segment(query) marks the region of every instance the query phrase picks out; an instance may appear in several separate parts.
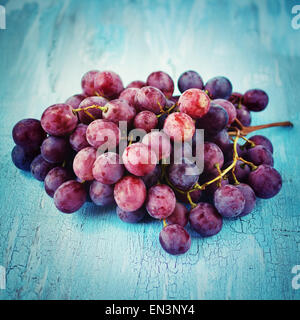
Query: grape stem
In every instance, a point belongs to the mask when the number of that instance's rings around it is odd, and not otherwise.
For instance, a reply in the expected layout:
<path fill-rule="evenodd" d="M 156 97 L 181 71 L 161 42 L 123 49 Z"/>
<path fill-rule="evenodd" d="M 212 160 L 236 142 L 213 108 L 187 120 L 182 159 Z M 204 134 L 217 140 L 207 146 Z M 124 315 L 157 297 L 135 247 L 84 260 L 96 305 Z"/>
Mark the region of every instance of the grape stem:
<path fill-rule="evenodd" d="M 90 105 L 92 106 L 86 106 L 88 107 L 74 109 L 72 110 L 74 114 L 75 113 L 78 112 L 83 111 L 88 114 L 88 111 L 86 110 L 92 109 L 96 109 L 103 110 L 101 111 L 105 113 L 106 111 L 107 113 L 108 107 L 104 106 Z"/>
<path fill-rule="evenodd" d="M 162 115 L 168 113 L 166 114 L 170 114 L 170 113 L 177 105 L 177 103 L 176 103 L 169 108 L 170 109 L 164 110 L 163 108 L 159 102 L 156 103 L 159 105 L 160 109 L 160 114 L 157 115 L 157 118 L 161 117 Z"/>

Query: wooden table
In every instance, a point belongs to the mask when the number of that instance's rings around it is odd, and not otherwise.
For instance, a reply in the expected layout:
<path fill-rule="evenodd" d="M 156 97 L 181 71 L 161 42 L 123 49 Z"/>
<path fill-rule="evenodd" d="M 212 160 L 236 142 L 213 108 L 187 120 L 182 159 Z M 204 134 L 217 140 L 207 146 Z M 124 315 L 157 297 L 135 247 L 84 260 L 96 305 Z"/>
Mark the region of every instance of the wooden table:
<path fill-rule="evenodd" d="M 0 30 L 0 212 L 0 264 L 6 268 L 6 290 L 0 290 L 0 299 L 300 299 L 300 291 L 292 288 L 292 268 L 300 263 L 300 150 L 299 145 L 300 31 L 291 27 L 293 1 L 226 0 L 220 1 L 158 1 L 154 0 L 134 1 L 90 1 L 13 0 L 1 2 L 6 10 L 6 30 Z M 253 124 L 290 120 L 296 126 L 292 129 L 280 128 L 268 129 L 264 131 L 274 144 L 275 166 L 283 175 L 283 188 L 279 195 L 270 200 L 259 200 L 255 212 L 244 218 L 225 222 L 222 232 L 215 237 L 203 239 L 193 233 L 191 250 L 183 256 L 170 256 L 161 249 L 158 238 L 162 225 L 159 221 L 149 221 L 135 225 L 123 224 L 116 215 L 114 208 L 101 209 L 89 204 L 73 215 L 65 215 L 57 211 L 52 200 L 43 190 L 43 184 L 15 168 L 10 159 L 10 152 L 14 145 L 11 136 L 11 129 L 19 119 L 31 117 L 39 118 L 47 106 L 64 101 L 73 94 L 80 93 L 80 77 L 89 69 L 113 70 L 121 75 L 125 85 L 135 79 L 145 79 L 150 72 L 160 69 L 168 72 L 176 82 L 181 73 L 189 69 L 197 70 L 206 81 L 213 76 L 222 75 L 230 78 L 236 91 L 242 92 L 257 86 L 267 91 L 271 99 L 268 108 L 259 114 L 253 114 Z"/>

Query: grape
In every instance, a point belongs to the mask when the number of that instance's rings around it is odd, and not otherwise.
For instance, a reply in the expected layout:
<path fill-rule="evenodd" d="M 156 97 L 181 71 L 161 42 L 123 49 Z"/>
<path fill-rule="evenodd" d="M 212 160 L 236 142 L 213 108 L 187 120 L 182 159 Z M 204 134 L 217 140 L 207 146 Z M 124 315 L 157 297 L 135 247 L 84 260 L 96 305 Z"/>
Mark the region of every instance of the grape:
<path fill-rule="evenodd" d="M 222 177 L 222 179 L 208 185 L 205 189 L 205 194 L 210 200 L 212 196 L 213 197 L 216 190 L 221 187 L 229 184 L 229 183 L 228 179 L 223 179 Z M 216 173 L 214 174 L 204 174 L 200 176 L 200 179 L 201 183 L 204 183 L 214 179 L 217 175 Z"/>
<path fill-rule="evenodd" d="M 232 156 L 232 150 L 233 150 L 230 146 L 232 145 L 228 132 L 225 129 L 213 136 L 206 136 L 205 134 L 206 141 L 214 143 L 221 149 L 224 154 L 228 151 L 229 148 L 231 148 L 231 158 Z"/>
<path fill-rule="evenodd" d="M 190 236 L 186 230 L 181 226 L 177 224 L 171 224 L 173 225 L 168 225 L 162 229 L 159 235 L 159 239 L 160 243 L 164 250 L 170 254 L 175 255 L 182 254 L 186 252 L 190 249 L 191 244 L 191 240 Z"/>
<path fill-rule="evenodd" d="M 217 164 L 218 164 L 221 169 L 224 163 L 224 156 L 221 150 L 216 144 L 209 142 L 205 142 L 204 145 L 204 172 L 211 173 L 216 173 L 218 172 L 215 166 Z"/>
<path fill-rule="evenodd" d="M 91 123 L 93 120 L 102 118 L 102 110 L 101 110 L 97 108 L 91 108 L 87 110 L 86 111 L 82 110 L 78 112 L 78 115 L 80 122 L 87 125 Z M 108 101 L 108 100 L 102 97 L 96 96 L 92 96 L 85 99 L 80 103 L 79 108 L 84 108 L 92 106 L 96 106 L 101 107 L 105 106 Z"/>
<path fill-rule="evenodd" d="M 267 107 L 269 99 L 268 96 L 265 91 L 258 89 L 251 89 L 246 92 L 243 97 L 242 103 L 251 111 L 258 112 L 263 110 Z"/>
<path fill-rule="evenodd" d="M 13 139 L 16 144 L 24 148 L 28 151 L 35 150 L 39 149 L 40 146 L 43 141 L 46 137 L 46 134 L 41 125 L 40 121 L 35 119 L 23 119 L 16 124 L 13 129 L 12 132 Z"/>
<path fill-rule="evenodd" d="M 234 105 L 239 105 L 242 101 L 243 96 L 242 94 L 237 92 L 233 92 L 229 98 L 227 99 Z"/>
<path fill-rule="evenodd" d="M 65 182 L 61 185 L 57 189 L 54 194 L 54 203 L 57 209 L 64 213 L 72 213 L 80 209 L 86 201 L 87 195 L 83 184 L 78 182 L 74 180 L 69 181 Z"/>
<path fill-rule="evenodd" d="M 108 153 L 104 153 L 97 157 L 96 161 L 94 163 L 92 172 L 95 179 L 100 182 L 104 184 L 114 184 L 121 179 L 124 174 L 124 166 L 120 163 L 120 159 L 118 154 L 111 152 L 106 152 Z"/>
<path fill-rule="evenodd" d="M 196 207 L 191 210 L 189 217 L 189 221 L 192 228 L 203 237 L 207 237 L 215 235 L 221 230 L 223 224 L 223 220 L 221 215 L 217 211 L 215 207 L 208 203 L 201 202 Z"/>
<path fill-rule="evenodd" d="M 227 113 L 229 118 L 228 121 L 228 125 L 232 124 L 232 122 L 236 119 L 237 115 L 237 111 L 233 104 L 230 102 L 226 100 L 222 99 L 217 99 L 212 101 L 214 102 L 214 103 L 222 107 L 226 110 Z"/>
<path fill-rule="evenodd" d="M 42 115 L 41 119 L 41 123 L 42 127 L 48 134 L 56 136 L 64 136 L 69 134 L 76 128 L 78 120 L 76 115 L 72 111 L 72 107 L 66 104 L 56 104 L 47 108 Z"/>
<path fill-rule="evenodd" d="M 150 132 L 151 130 L 156 128 L 158 124 L 158 119 L 154 113 L 150 111 L 142 111 L 137 114 L 134 119 L 134 123 L 133 123 L 135 128 L 142 129 L 146 131 L 146 132 Z"/>
<path fill-rule="evenodd" d="M 139 178 L 132 176 L 126 176 L 119 180 L 116 184 L 114 188 L 114 197 L 117 204 L 121 209 L 128 212 L 135 211 L 142 207 L 145 201 L 146 197 L 146 188 L 144 182 Z"/>
<path fill-rule="evenodd" d="M 261 145 L 257 145 L 257 146 L 250 148 L 247 152 L 245 156 L 245 159 L 253 163 L 258 166 L 259 165 L 264 164 L 272 166 L 274 165 L 274 162 L 272 154 L 268 149 Z"/>
<path fill-rule="evenodd" d="M 89 180 L 94 180 L 93 171 L 93 166 L 96 159 L 96 149 L 92 147 L 86 147 L 78 152 L 75 157 L 73 163 L 73 168 L 74 172 L 78 178 L 84 181 Z"/>
<path fill-rule="evenodd" d="M 119 124 L 119 121 L 126 121 L 130 125 L 133 121 L 134 118 L 136 114 L 136 111 L 134 107 L 130 106 L 126 100 L 114 99 L 116 100 L 112 100 L 105 105 L 106 108 L 108 108 L 107 111 L 103 111 L 103 119 Z"/>
<path fill-rule="evenodd" d="M 114 187 L 110 185 L 105 185 L 98 181 L 93 181 L 90 185 L 89 190 L 89 194 L 92 201 L 94 203 L 98 206 L 105 206 L 113 204 L 115 202 L 114 197 Z"/>
<path fill-rule="evenodd" d="M 187 142 L 182 142 L 184 143 L 174 143 L 173 146 L 171 153 L 171 158 L 174 163 L 182 163 L 182 159 L 185 158 L 189 160 L 192 160 L 193 152 L 191 144 Z"/>
<path fill-rule="evenodd" d="M 174 83 L 172 79 L 167 73 L 161 71 L 157 71 L 150 74 L 147 79 L 147 86 L 151 86 L 159 89 L 167 98 L 171 97 L 174 91 Z"/>
<path fill-rule="evenodd" d="M 195 132 L 195 125 L 191 117 L 184 113 L 180 113 L 176 112 L 169 115 L 168 115 L 164 123 L 163 129 L 166 134 L 175 142 L 187 141 L 191 140 Z"/>
<path fill-rule="evenodd" d="M 139 88 L 127 88 L 120 94 L 119 99 L 124 100 L 126 100 L 129 105 L 133 107 L 135 107 L 135 96 L 139 90 Z M 137 109 L 136 111 L 138 111 Z"/>
<path fill-rule="evenodd" d="M 46 138 L 42 144 L 41 149 L 41 154 L 45 160 L 46 160 L 51 163 L 57 163 L 62 162 L 68 158 L 70 157 L 71 151 L 70 145 L 68 141 L 64 138 L 60 137 L 50 136 Z"/>
<path fill-rule="evenodd" d="M 94 80 L 94 86 L 96 91 L 99 95 L 104 97 L 108 99 L 116 99 L 124 89 L 122 81 L 120 77 L 115 73 L 111 71 L 103 71 L 101 72 L 96 74 Z"/>
<path fill-rule="evenodd" d="M 163 93 L 158 89 L 154 87 L 150 86 L 147 86 L 142 88 L 136 93 L 135 97 L 135 101 L 134 103 L 136 108 L 141 111 L 146 110 L 152 111 L 153 113 L 158 114 L 161 112 L 161 107 L 164 108 L 166 104 L 166 99 Z"/>
<path fill-rule="evenodd" d="M 224 108 L 220 106 L 213 103 L 212 102 L 209 111 L 201 118 L 196 121 L 196 128 L 205 130 L 206 134 L 210 135 L 214 135 L 223 130 L 227 126 L 229 119 L 228 114 Z"/>
<path fill-rule="evenodd" d="M 221 215 L 226 218 L 230 218 L 235 217 L 241 214 L 243 211 L 245 207 L 246 201 L 244 196 L 242 192 L 236 187 L 232 185 L 226 185 L 217 189 L 214 195 L 214 204 L 216 208 Z"/>
<path fill-rule="evenodd" d="M 164 132 L 156 131 L 152 131 L 144 136 L 142 140 L 142 143 L 149 147 L 156 154 L 157 158 L 157 160 L 166 159 L 170 156 L 171 151 L 172 147 L 170 142 L 170 138 Z"/>
<path fill-rule="evenodd" d="M 265 147 L 267 149 L 272 153 L 273 153 L 273 146 L 271 142 L 267 137 L 260 135 L 256 135 L 249 138 L 249 140 L 250 140 L 257 145 L 261 145 Z M 248 145 L 247 143 L 247 147 L 251 147 Z"/>
<path fill-rule="evenodd" d="M 174 103 L 172 104 L 178 103 L 180 96 L 181 95 L 175 95 L 177 96 L 173 96 L 168 99 Z"/>
<path fill-rule="evenodd" d="M 129 88 L 137 88 L 141 89 L 142 87 L 146 86 L 146 83 L 142 81 L 138 80 L 134 81 L 133 81 L 129 84 L 128 85 L 126 88 L 126 89 Z"/>
<path fill-rule="evenodd" d="M 193 88 L 197 88 L 202 90 L 204 86 L 203 81 L 201 77 L 197 72 L 193 71 L 187 71 L 182 74 L 181 75 L 178 80 L 178 87 L 181 93 L 182 93 L 187 90 Z"/>
<path fill-rule="evenodd" d="M 45 160 L 42 156 L 43 155 L 37 155 L 31 163 L 30 170 L 31 168 L 31 172 L 35 179 L 39 180 L 40 181 L 44 181 L 45 178 L 49 171 L 56 166 L 56 165 L 49 162 Z"/>
<path fill-rule="evenodd" d="M 282 180 L 281 176 L 276 169 L 268 165 L 260 165 L 257 169 L 249 174 L 248 183 L 255 193 L 257 197 L 265 199 L 271 198 L 275 196 L 280 190 L 282 186 Z"/>
<path fill-rule="evenodd" d="M 232 92 L 232 85 L 230 81 L 225 77 L 214 77 L 207 82 L 205 86 L 205 89 L 208 93 L 211 99 L 227 99 L 231 96 Z"/>
<path fill-rule="evenodd" d="M 65 103 L 66 104 L 70 105 L 73 109 L 79 108 L 80 103 L 85 99 L 87 98 L 87 96 L 83 94 L 77 94 L 75 95 L 74 95 L 67 99 Z"/>
<path fill-rule="evenodd" d="M 240 217 L 242 217 L 252 212 L 256 204 L 256 197 L 254 192 L 250 186 L 246 184 L 241 183 L 241 184 L 236 185 L 236 189 L 237 188 L 241 191 L 245 198 L 245 205 L 244 209 L 239 216 Z"/>
<path fill-rule="evenodd" d="M 158 219 L 162 219 L 166 218 L 171 215 L 175 208 L 176 203 L 176 199 L 175 195 L 173 191 L 169 186 L 161 184 L 162 185 L 157 185 L 150 188 L 148 192 L 148 195 L 146 203 L 146 208 L 149 214 L 154 218 Z"/>
<path fill-rule="evenodd" d="M 116 211 L 118 216 L 123 222 L 132 223 L 136 223 L 140 221 L 144 218 L 145 214 L 146 213 L 144 208 L 141 208 L 135 211 L 128 212 L 121 209 L 122 208 L 117 207 Z"/>
<path fill-rule="evenodd" d="M 140 143 L 135 143 L 128 146 L 124 151 L 122 158 L 126 169 L 131 173 L 137 176 L 144 176 L 150 173 L 154 170 L 157 163 L 157 157 L 154 151 L 152 151 L 149 147 L 144 144 Z"/>
<path fill-rule="evenodd" d="M 112 149 L 116 147 L 119 143 L 121 135 L 120 129 L 118 127 L 115 123 L 103 119 L 100 119 L 93 121 L 88 127 L 86 131 L 86 138 L 89 144 L 94 147 L 97 148 L 101 146 L 105 143 L 107 144 L 108 149 Z"/>
<path fill-rule="evenodd" d="M 150 188 L 158 183 L 159 179 L 161 176 L 161 169 L 160 165 L 156 165 L 154 170 L 146 175 L 142 176 L 141 179 L 142 179 L 144 183 L 147 188 Z"/>
<path fill-rule="evenodd" d="M 20 169 L 25 171 L 29 171 L 31 163 L 37 154 L 37 152 L 30 152 L 18 145 L 17 145 L 12 149 L 11 156 L 12 160 L 15 166 Z"/>
<path fill-rule="evenodd" d="M 181 190 L 186 191 L 192 189 L 197 182 L 199 178 L 199 170 L 196 164 L 191 162 L 187 159 L 183 159 L 183 163 L 179 164 L 171 164 L 168 169 L 168 176 L 169 180 L 174 187 Z"/>
<path fill-rule="evenodd" d="M 167 117 L 168 117 L 168 113 L 165 113 L 161 115 L 158 119 L 158 127 L 159 129 L 163 129 L 164 123 Z"/>
<path fill-rule="evenodd" d="M 167 218 L 168 225 L 169 224 L 177 224 L 183 227 L 184 227 L 187 225 L 189 217 L 189 213 L 187 208 L 182 204 L 178 202 L 176 202 L 175 208 L 171 215 Z"/>
<path fill-rule="evenodd" d="M 236 163 L 235 169 L 234 173 L 238 181 L 241 182 L 246 181 L 249 175 L 250 171 L 250 167 L 246 164 L 239 160 Z M 232 163 L 234 161 L 229 161 L 231 162 L 227 162 L 223 167 L 223 169 L 225 169 L 229 167 Z M 234 183 L 235 182 L 232 176 L 232 174 L 228 174 L 230 183 Z"/>
<path fill-rule="evenodd" d="M 73 150 L 77 151 L 77 152 L 84 148 L 89 146 L 89 143 L 87 142 L 86 135 L 86 131 L 88 126 L 84 124 L 79 124 L 76 128 L 74 132 L 70 135 L 69 140 L 69 142 Z"/>
<path fill-rule="evenodd" d="M 233 160 L 234 144 L 232 143 L 230 143 L 226 149 L 224 153 L 224 157 L 226 162 Z M 237 150 L 238 156 L 243 158 L 244 157 L 246 156 L 247 151 L 244 150 L 243 147 L 238 144 L 237 144 L 236 148 Z"/>
<path fill-rule="evenodd" d="M 55 192 L 59 186 L 63 184 L 65 182 L 72 179 L 73 178 L 69 171 L 65 168 L 61 167 L 56 167 L 52 169 L 51 169 L 46 176 L 44 181 L 44 185 L 46 193 L 51 197 L 53 197 Z"/>
<path fill-rule="evenodd" d="M 94 96 L 96 91 L 94 86 L 94 82 L 96 75 L 97 75 L 101 72 L 97 70 L 92 70 L 84 74 L 81 80 L 81 85 L 84 93 L 88 96 Z"/>
<path fill-rule="evenodd" d="M 210 100 L 206 93 L 200 89 L 196 89 L 192 88 L 185 91 L 180 97 L 178 102 L 179 110 L 182 112 L 187 114 L 194 119 L 198 119 L 204 116 L 209 111 L 210 105 Z"/>
<path fill-rule="evenodd" d="M 241 105 L 239 106 L 241 107 L 237 107 L 236 110 L 236 117 L 242 124 L 242 125 L 246 126 L 250 126 L 252 118 L 251 119 L 251 114 L 247 108 L 245 106 Z"/>

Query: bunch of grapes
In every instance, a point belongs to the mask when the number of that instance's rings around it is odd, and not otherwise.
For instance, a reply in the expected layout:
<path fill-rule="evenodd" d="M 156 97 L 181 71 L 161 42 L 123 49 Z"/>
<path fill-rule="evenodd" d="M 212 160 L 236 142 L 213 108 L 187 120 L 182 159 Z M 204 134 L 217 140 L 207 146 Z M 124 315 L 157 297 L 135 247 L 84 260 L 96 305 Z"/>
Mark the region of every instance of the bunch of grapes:
<path fill-rule="evenodd" d="M 251 127 L 251 112 L 263 111 L 268 104 L 268 96 L 263 90 L 253 89 L 243 94 L 233 93 L 231 81 L 224 77 L 216 77 L 204 83 L 200 75 L 194 71 L 186 71 L 178 79 L 179 96 L 174 96 L 174 82 L 169 75 L 161 71 L 151 73 L 146 81 L 133 81 L 125 89 L 120 77 L 115 72 L 92 70 L 83 75 L 81 82 L 83 93 L 72 96 L 63 103 L 53 105 L 45 109 L 40 119 L 23 119 L 14 126 L 12 133 L 15 144 L 11 154 L 13 163 L 21 170 L 30 170 L 34 178 L 43 182 L 46 193 L 53 198 L 56 208 L 62 212 L 70 214 L 80 209 L 87 200 L 100 207 L 115 204 L 118 217 L 126 223 L 138 223 L 147 215 L 164 222 L 158 239 L 164 250 L 173 255 L 185 253 L 191 247 L 191 237 L 185 228 L 188 224 L 203 237 L 213 236 L 220 232 L 224 218 L 229 219 L 245 216 L 254 209 L 257 197 L 265 199 L 273 197 L 281 190 L 282 178 L 273 166 L 273 146 L 269 139 L 259 134 L 246 139 L 246 135 L 257 129 L 278 125 L 289 126 L 290 122 Z M 123 129 L 121 122 L 128 128 L 141 133 L 137 137 Z M 202 140 L 197 139 L 198 128 L 205 134 Z M 201 152 L 196 151 L 201 144 Z"/>

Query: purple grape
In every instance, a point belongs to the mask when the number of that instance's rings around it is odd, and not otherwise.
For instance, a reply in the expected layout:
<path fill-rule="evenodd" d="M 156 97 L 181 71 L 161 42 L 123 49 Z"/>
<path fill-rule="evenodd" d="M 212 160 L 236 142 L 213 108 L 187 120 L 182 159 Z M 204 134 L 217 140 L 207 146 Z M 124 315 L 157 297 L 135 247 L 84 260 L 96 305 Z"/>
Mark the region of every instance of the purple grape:
<path fill-rule="evenodd" d="M 228 115 L 228 114 L 224 108 L 216 104 L 212 103 L 211 104 L 209 111 L 201 118 L 196 121 L 196 128 L 200 129 L 204 129 L 207 134 L 210 135 L 214 135 L 223 130 L 227 125 L 229 120 Z"/>
<path fill-rule="evenodd" d="M 211 142 L 217 145 L 222 151 L 225 154 L 228 149 L 232 144 L 229 136 L 227 130 L 224 129 L 215 135 L 205 135 L 205 140 L 209 142 Z"/>
<path fill-rule="evenodd" d="M 78 120 L 76 115 L 71 111 L 73 110 L 71 106 L 66 104 L 56 104 L 47 108 L 42 115 L 41 119 L 41 123 L 42 127 L 48 134 L 56 136 L 64 136 L 70 134 L 76 128 Z"/>
<path fill-rule="evenodd" d="M 252 118 L 251 119 L 251 114 L 250 112 L 245 106 L 241 105 L 240 106 L 236 108 L 236 117 L 242 124 L 242 125 L 246 126 L 250 126 Z"/>
<path fill-rule="evenodd" d="M 167 223 L 170 224 L 177 224 L 183 227 L 184 227 L 187 225 L 189 217 L 189 212 L 187 208 L 182 204 L 178 202 L 176 202 L 175 208 L 173 212 L 167 219 Z"/>
<path fill-rule="evenodd" d="M 104 71 L 97 73 L 94 78 L 94 87 L 96 91 L 99 95 L 104 97 L 108 99 L 116 99 L 124 89 L 122 81 L 120 77 L 115 73 L 111 71 Z"/>
<path fill-rule="evenodd" d="M 237 216 L 241 214 L 243 211 L 245 207 L 246 201 L 244 196 L 242 192 L 236 187 L 232 185 L 226 185 L 217 189 L 214 195 L 214 204 L 216 208 L 221 215 L 226 218 L 232 218 Z"/>
<path fill-rule="evenodd" d="M 265 91 L 258 89 L 251 89 L 246 92 L 243 97 L 242 103 L 251 111 L 258 112 L 263 110 L 267 107 L 269 99 L 268 96 Z"/>
<path fill-rule="evenodd" d="M 241 184 L 236 185 L 236 189 L 237 188 L 241 191 L 245 198 L 245 206 L 239 217 L 241 217 L 245 216 L 251 212 L 252 212 L 256 204 L 256 198 L 255 194 L 253 190 L 249 185 L 241 183 Z"/>
<path fill-rule="evenodd" d="M 82 110 L 77 113 L 79 118 L 80 122 L 87 125 L 91 123 L 93 120 L 102 118 L 102 110 L 101 110 L 97 108 L 91 108 L 87 110 L 86 111 Z M 92 97 L 88 97 L 81 102 L 79 106 L 79 108 L 84 108 L 92 106 L 96 106 L 101 107 L 105 106 L 108 101 L 108 100 L 103 97 L 95 96 L 90 96 Z"/>
<path fill-rule="evenodd" d="M 114 197 L 117 204 L 122 210 L 132 212 L 130 211 L 135 211 L 142 207 L 146 199 L 146 188 L 144 182 L 140 178 L 132 176 L 126 176 L 119 180 L 116 184 L 114 188 Z"/>
<path fill-rule="evenodd" d="M 261 145 L 265 147 L 267 149 L 273 154 L 273 146 L 271 142 L 267 137 L 260 135 L 256 135 L 249 138 L 249 140 L 250 140 L 257 145 Z M 247 143 L 247 147 L 251 147 L 248 145 Z"/>
<path fill-rule="evenodd" d="M 189 160 L 191 160 L 193 155 L 193 150 L 191 144 L 188 142 L 184 142 L 182 143 L 174 143 L 173 146 L 170 157 L 173 162 L 176 163 L 182 163 L 182 159 L 185 158 Z M 193 137 L 194 138 L 195 134 Z"/>
<path fill-rule="evenodd" d="M 44 181 L 45 178 L 49 171 L 57 165 L 52 163 L 51 163 L 45 160 L 41 154 L 37 156 L 36 156 L 32 162 L 30 168 L 31 168 L 31 172 L 35 179 L 39 180 L 40 181 Z"/>
<path fill-rule="evenodd" d="M 139 90 L 136 94 L 134 103 L 136 107 L 137 108 L 142 111 L 145 110 L 151 111 L 156 114 L 159 114 L 161 111 L 161 107 L 164 108 L 166 104 L 166 99 L 163 93 L 158 89 L 154 87 L 150 86 L 146 86 Z"/>
<path fill-rule="evenodd" d="M 216 173 L 218 172 L 215 166 L 217 164 L 218 164 L 221 169 L 224 163 L 224 156 L 221 150 L 216 144 L 209 142 L 205 142 L 204 145 L 204 172 L 209 173 Z"/>
<path fill-rule="evenodd" d="M 248 179 L 248 183 L 255 193 L 257 197 L 265 199 L 271 198 L 278 194 L 282 186 L 282 180 L 281 176 L 276 169 L 268 165 L 260 165 L 257 169 L 251 172 Z"/>
<path fill-rule="evenodd" d="M 134 119 L 134 127 L 138 129 L 142 129 L 146 131 L 147 133 L 156 128 L 158 124 L 158 119 L 156 115 L 153 112 L 149 111 L 142 111 L 137 114 Z"/>
<path fill-rule="evenodd" d="M 208 197 L 209 199 L 214 195 L 215 191 L 221 187 L 222 187 L 229 184 L 229 183 L 228 179 L 222 179 L 220 180 L 215 182 L 208 185 L 205 189 L 205 193 Z M 205 175 L 204 173 L 204 175 L 200 177 L 201 184 L 202 184 L 209 181 L 214 179 L 217 175 L 216 174 L 210 175 Z"/>
<path fill-rule="evenodd" d="M 93 175 L 96 180 L 104 184 L 114 184 L 121 179 L 124 174 L 124 168 L 123 164 L 120 163 L 120 158 L 118 154 L 111 152 L 106 152 L 108 153 L 104 153 L 97 157 L 95 163 L 94 161 L 93 170 Z"/>
<path fill-rule="evenodd" d="M 187 90 L 193 88 L 197 88 L 202 90 L 204 86 L 203 81 L 201 77 L 197 72 L 193 71 L 187 71 L 182 74 L 181 75 L 178 80 L 178 87 L 181 93 L 182 93 Z"/>
<path fill-rule="evenodd" d="M 165 185 L 157 185 L 150 188 L 148 192 L 148 195 L 146 203 L 146 208 L 149 214 L 154 218 L 158 219 L 162 219 L 166 218 L 171 215 L 175 208 L 176 203 L 176 199 L 175 195 L 173 191 L 169 186 Z"/>
<path fill-rule="evenodd" d="M 71 134 L 69 138 L 69 142 L 73 150 L 74 150 L 77 152 L 85 148 L 90 146 L 86 138 L 87 125 L 83 124 L 78 124 L 78 125 L 72 134 Z"/>
<path fill-rule="evenodd" d="M 231 96 L 232 92 L 232 85 L 230 81 L 227 78 L 223 77 L 215 77 L 211 79 L 205 84 L 205 89 L 208 93 L 211 99 L 227 99 Z"/>
<path fill-rule="evenodd" d="M 172 79 L 167 73 L 161 71 L 157 71 L 150 74 L 147 79 L 147 86 L 151 86 L 159 89 L 167 98 L 171 97 L 174 91 L 174 83 Z"/>
<path fill-rule="evenodd" d="M 70 105 L 73 109 L 79 108 L 80 103 L 85 99 L 87 98 L 87 96 L 83 94 L 77 94 L 75 95 L 74 95 L 67 99 L 65 103 L 66 104 Z"/>
<path fill-rule="evenodd" d="M 171 164 L 168 169 L 168 172 L 167 172 L 170 183 L 176 188 L 185 191 L 192 189 L 197 182 L 199 178 L 199 170 L 196 164 L 191 162 L 187 159 L 183 159 L 183 163 L 179 164 Z"/>
<path fill-rule="evenodd" d="M 148 189 L 157 184 L 161 175 L 161 167 L 160 165 L 156 165 L 154 170 L 146 175 L 141 177 L 141 178 L 145 184 L 145 185 Z"/>
<path fill-rule="evenodd" d="M 70 145 L 68 141 L 64 138 L 60 137 L 48 136 L 50 137 L 46 138 L 42 144 L 41 149 L 41 154 L 45 160 L 46 160 L 51 163 L 57 163 L 62 162 L 68 158 L 70 157 L 71 151 Z"/>
<path fill-rule="evenodd" d="M 233 92 L 229 98 L 228 99 L 231 103 L 235 105 L 239 105 L 241 103 L 243 96 L 242 94 L 237 92 Z"/>
<path fill-rule="evenodd" d="M 118 125 L 120 121 L 127 121 L 128 125 L 132 124 L 133 120 L 136 115 L 136 110 L 134 107 L 130 106 L 126 100 L 116 99 L 108 102 L 105 106 L 107 109 L 107 111 L 103 111 L 102 117 L 107 120 L 113 122 Z"/>
<path fill-rule="evenodd" d="M 84 74 L 81 80 L 81 84 L 84 94 L 86 94 L 88 96 L 94 96 L 96 91 L 94 85 L 95 76 L 101 72 L 97 70 L 91 70 Z"/>
<path fill-rule="evenodd" d="M 87 197 L 85 189 L 82 183 L 78 182 L 74 180 L 69 181 L 65 182 L 61 185 L 57 189 L 54 194 L 54 203 L 58 210 L 64 213 L 72 213 L 80 209 L 86 201 L 86 197 Z"/>
<path fill-rule="evenodd" d="M 123 222 L 132 223 L 136 223 L 140 221 L 144 218 L 146 212 L 144 207 L 143 209 L 143 207 L 135 211 L 128 212 L 121 209 L 122 208 L 117 207 L 116 211 L 118 216 Z"/>
<path fill-rule="evenodd" d="M 65 168 L 61 167 L 56 167 L 52 169 L 51 169 L 46 176 L 44 181 L 44 185 L 46 193 L 51 197 L 53 197 L 55 192 L 59 186 L 63 184 L 65 182 L 72 179 L 73 177 L 71 173 Z"/>
<path fill-rule="evenodd" d="M 89 190 L 89 194 L 92 201 L 94 203 L 99 206 L 105 206 L 110 205 L 115 203 L 114 196 L 114 187 L 110 185 L 105 185 L 98 181 L 93 181 L 90 185 Z"/>
<path fill-rule="evenodd" d="M 18 145 L 17 145 L 12 149 L 11 156 L 12 160 L 15 166 L 20 169 L 25 171 L 29 171 L 31 163 L 37 154 L 37 152 L 30 152 Z"/>
<path fill-rule="evenodd" d="M 171 224 L 173 225 L 168 225 L 164 227 L 161 231 L 159 235 L 159 240 L 161 245 L 164 250 L 170 254 L 175 255 L 182 254 L 186 252 L 190 249 L 191 243 L 191 238 L 187 231 L 181 226 L 177 224 Z"/>
<path fill-rule="evenodd" d="M 234 151 L 233 150 L 234 144 L 232 143 L 230 143 L 227 147 L 224 153 L 224 157 L 226 162 L 232 161 L 233 159 L 233 155 Z M 243 147 L 239 144 L 237 144 L 237 150 L 238 156 L 244 158 L 247 152 L 247 151 L 243 149 Z"/>
<path fill-rule="evenodd" d="M 236 164 L 234 173 L 236 177 L 239 182 L 243 182 L 247 180 L 251 170 L 249 166 L 243 162 L 239 160 L 238 160 Z M 228 174 L 229 182 L 233 184 L 235 182 L 231 173 Z M 227 162 L 223 167 L 223 169 L 225 169 L 229 167 L 232 163 L 234 161 L 229 161 L 231 162 Z"/>
<path fill-rule="evenodd" d="M 16 124 L 13 129 L 12 132 L 13 139 L 16 144 L 24 148 L 28 151 L 35 150 L 39 149 L 39 148 L 43 141 L 46 137 L 46 134 L 41 125 L 41 121 L 34 119 L 23 119 Z"/>
<path fill-rule="evenodd" d="M 168 116 L 168 113 L 165 113 L 161 115 L 158 119 L 158 127 L 159 129 L 163 129 L 165 121 Z"/>
<path fill-rule="evenodd" d="M 201 202 L 200 201 L 203 196 L 203 191 L 202 191 L 198 189 L 191 191 L 190 194 L 191 200 L 195 203 Z M 183 202 L 187 204 L 191 204 L 190 203 L 187 197 L 187 192 L 184 192 L 184 193 L 174 190 L 174 192 L 178 201 Z"/>
<path fill-rule="evenodd" d="M 224 108 L 226 111 L 228 115 L 228 125 L 232 124 L 235 119 L 236 119 L 237 115 L 237 111 L 233 104 L 229 101 L 224 99 L 216 99 L 211 102 L 215 104 L 216 105 L 218 105 Z"/>
<path fill-rule="evenodd" d="M 272 154 L 268 149 L 261 145 L 258 145 L 254 147 L 249 149 L 246 154 L 245 156 L 246 160 L 247 160 L 253 163 L 258 166 L 259 165 L 264 164 L 272 166 L 274 165 L 274 162 Z"/>
<path fill-rule="evenodd" d="M 189 220 L 191 227 L 198 233 L 203 237 L 207 237 L 215 235 L 221 230 L 223 224 L 223 220 L 221 215 L 217 211 L 215 207 L 208 203 L 201 202 L 203 203 L 196 204 L 198 205 L 190 211 Z"/>

